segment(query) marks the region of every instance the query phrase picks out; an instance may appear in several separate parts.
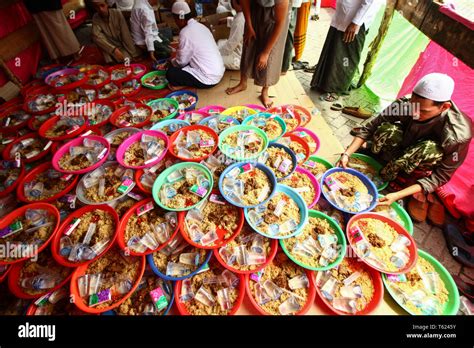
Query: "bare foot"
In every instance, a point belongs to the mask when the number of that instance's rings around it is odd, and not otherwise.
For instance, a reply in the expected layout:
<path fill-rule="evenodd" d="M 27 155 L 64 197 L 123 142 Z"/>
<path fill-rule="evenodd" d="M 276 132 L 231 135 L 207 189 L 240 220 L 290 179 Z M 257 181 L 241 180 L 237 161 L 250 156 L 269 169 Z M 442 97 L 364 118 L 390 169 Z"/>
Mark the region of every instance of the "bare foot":
<path fill-rule="evenodd" d="M 268 95 L 265 95 L 262 93 L 259 98 L 262 103 L 267 109 L 272 107 L 273 106 L 273 102 Z"/>
<path fill-rule="evenodd" d="M 228 88 L 225 92 L 229 95 L 235 94 L 241 92 L 241 91 L 245 91 L 247 88 L 247 84 L 245 83 L 239 83 L 239 84 L 233 87 Z"/>
<path fill-rule="evenodd" d="M 288 72 L 281 72 L 281 76 L 285 76 L 287 73 Z"/>

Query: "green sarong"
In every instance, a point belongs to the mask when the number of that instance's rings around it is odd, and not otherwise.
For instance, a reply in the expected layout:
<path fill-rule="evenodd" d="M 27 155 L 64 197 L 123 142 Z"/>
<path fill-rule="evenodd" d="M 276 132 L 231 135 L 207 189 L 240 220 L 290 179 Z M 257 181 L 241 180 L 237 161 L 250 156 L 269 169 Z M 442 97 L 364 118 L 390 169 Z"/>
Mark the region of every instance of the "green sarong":
<path fill-rule="evenodd" d="M 340 31 L 333 27 L 330 27 L 314 74 L 311 83 L 311 87 L 320 89 L 325 92 L 343 94 L 348 92 L 355 74 L 357 71 L 365 41 L 366 35 L 368 31 L 365 30 L 365 24 L 360 29 L 354 40 L 350 43 L 343 43 L 344 32 Z"/>

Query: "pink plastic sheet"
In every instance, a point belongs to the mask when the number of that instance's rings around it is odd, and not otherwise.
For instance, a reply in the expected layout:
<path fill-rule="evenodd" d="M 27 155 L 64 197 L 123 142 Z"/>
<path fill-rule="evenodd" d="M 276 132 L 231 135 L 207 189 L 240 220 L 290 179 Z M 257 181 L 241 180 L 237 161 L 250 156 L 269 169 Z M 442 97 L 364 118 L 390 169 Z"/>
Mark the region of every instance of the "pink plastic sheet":
<path fill-rule="evenodd" d="M 423 53 L 422 52 L 418 60 L 405 80 L 398 96 L 400 97 L 411 93 L 416 82 L 425 75 L 432 72 L 439 72 L 449 74 L 455 81 L 455 91 L 452 99 L 463 113 L 474 121 L 474 100 L 471 93 L 474 89 L 474 75 L 473 70 L 436 43 L 431 41 Z M 474 177 L 472 173 L 474 172 L 474 142 L 471 141 L 469 152 L 467 157 L 463 164 L 455 173 L 449 182 L 442 187 L 438 189 L 437 193 L 442 199 L 450 212 L 457 218 L 464 217 L 468 225 L 474 229 L 474 206 L 472 203 L 472 197 L 474 197 Z"/>

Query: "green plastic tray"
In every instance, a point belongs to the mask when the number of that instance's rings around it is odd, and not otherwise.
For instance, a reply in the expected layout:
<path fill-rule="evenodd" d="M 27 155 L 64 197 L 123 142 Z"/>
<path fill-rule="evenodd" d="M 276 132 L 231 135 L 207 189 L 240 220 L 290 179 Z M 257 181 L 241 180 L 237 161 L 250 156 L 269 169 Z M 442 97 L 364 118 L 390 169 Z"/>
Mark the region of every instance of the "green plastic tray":
<path fill-rule="evenodd" d="M 269 139 L 270 142 L 276 142 L 282 137 L 286 134 L 287 130 L 286 124 L 282 118 L 273 114 L 267 113 L 259 113 L 257 114 L 251 115 L 246 118 L 242 121 L 242 125 L 252 125 L 248 123 L 250 123 L 257 117 L 263 116 L 263 117 L 267 119 L 271 117 L 273 117 L 276 121 L 280 125 L 282 129 L 282 133 L 280 135 L 273 139 Z"/>
<path fill-rule="evenodd" d="M 160 174 L 154 183 L 152 190 L 152 194 L 155 201 L 160 207 L 166 210 L 171 211 L 187 211 L 193 209 L 209 196 L 212 190 L 213 184 L 213 178 L 211 173 L 208 168 L 203 165 L 197 163 L 189 162 L 182 162 L 174 165 L 168 168 Z M 177 209 L 171 208 L 167 206 L 162 203 L 159 197 L 159 193 L 161 188 L 166 182 L 169 175 L 175 171 L 190 167 L 194 167 L 200 169 L 208 180 L 210 185 L 208 191 L 205 196 L 201 198 L 201 200 L 192 206 Z"/>
<path fill-rule="evenodd" d="M 363 154 L 357 153 L 355 153 L 350 156 L 352 157 L 361 160 L 365 162 L 371 166 L 379 173 L 382 168 L 383 168 L 382 164 L 381 164 L 373 158 L 369 156 Z M 383 190 L 388 187 L 388 182 L 384 182 L 381 186 L 377 187 L 377 189 L 379 192 Z"/>
<path fill-rule="evenodd" d="M 166 75 L 166 71 L 153 71 L 146 74 L 141 78 L 141 82 L 142 86 L 146 88 L 155 90 L 159 90 L 163 89 L 167 87 L 168 83 L 166 83 L 156 86 L 152 86 L 148 85 L 144 82 L 145 80 L 146 79 L 153 76 L 164 76 Z"/>
<path fill-rule="evenodd" d="M 269 142 L 266 133 L 262 130 L 256 127 L 252 126 L 242 125 L 230 127 L 220 133 L 219 138 L 219 142 L 218 146 L 221 152 L 228 157 L 234 160 L 239 161 L 255 160 L 264 152 L 266 151 Z M 258 153 L 254 155 L 250 156 L 239 157 L 234 155 L 230 155 L 227 150 L 229 148 L 223 144 L 224 139 L 229 135 L 236 132 L 243 131 L 247 131 L 252 130 L 263 139 L 264 143 L 263 149 Z"/>
<path fill-rule="evenodd" d="M 405 209 L 400 206 L 397 202 L 393 202 L 391 206 L 397 213 L 397 214 L 402 221 L 402 226 L 408 231 L 410 235 L 413 235 L 414 229 L 413 223 L 411 218 Z M 383 194 L 378 196 L 383 197 Z M 372 211 L 376 214 L 378 212 Z"/>
<path fill-rule="evenodd" d="M 444 306 L 442 315 L 456 315 L 458 312 L 460 304 L 460 299 L 459 295 L 458 290 L 454 281 L 450 274 L 443 265 L 432 256 L 426 252 L 418 249 L 418 256 L 426 260 L 433 266 L 435 270 L 439 275 L 449 293 L 448 302 Z M 394 300 L 407 312 L 412 315 L 418 315 L 411 312 L 398 298 L 387 284 L 388 284 L 387 276 L 383 273 L 382 277 L 385 287 Z"/>
<path fill-rule="evenodd" d="M 175 112 L 171 113 L 167 116 L 163 118 L 156 122 L 154 123 L 157 123 L 174 118 L 178 113 L 179 109 L 179 103 L 175 100 L 171 98 L 159 98 L 161 99 L 156 99 L 149 101 L 146 105 L 152 107 L 150 106 L 154 103 L 161 102 L 166 102 L 174 105 L 176 109 Z"/>
<path fill-rule="evenodd" d="M 308 159 L 308 161 L 311 161 L 323 164 L 328 170 L 335 167 L 333 165 L 328 161 L 324 159 L 321 157 L 312 155 Z"/>
<path fill-rule="evenodd" d="M 344 233 L 336 221 L 327 215 L 321 212 L 313 210 L 308 210 L 308 216 L 310 217 L 326 219 L 334 231 L 338 239 L 338 245 L 340 249 L 339 255 L 336 260 L 332 263 L 324 267 L 311 267 L 306 265 L 294 258 L 294 256 L 290 253 L 285 244 L 288 239 L 284 239 L 280 240 L 280 245 L 286 255 L 294 262 L 298 265 L 304 268 L 315 271 L 324 271 L 335 267 L 341 263 L 346 254 L 347 246 L 346 239 Z"/>

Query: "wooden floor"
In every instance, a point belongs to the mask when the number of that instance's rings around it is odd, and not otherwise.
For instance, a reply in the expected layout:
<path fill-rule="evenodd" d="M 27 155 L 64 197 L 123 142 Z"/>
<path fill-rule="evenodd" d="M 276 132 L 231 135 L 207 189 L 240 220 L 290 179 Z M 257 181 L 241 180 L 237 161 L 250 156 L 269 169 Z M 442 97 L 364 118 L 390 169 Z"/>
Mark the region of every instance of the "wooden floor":
<path fill-rule="evenodd" d="M 254 86 L 251 80 L 246 91 L 230 96 L 225 93 L 225 89 L 238 83 L 239 81 L 239 72 L 226 72 L 222 82 L 217 86 L 208 90 L 199 90 L 199 108 L 208 105 L 220 105 L 227 107 L 249 104 L 256 104 L 260 105 L 259 97 L 260 87 Z M 293 72 L 288 72 L 287 75 L 281 78 L 277 86 L 270 88 L 270 96 L 273 96 L 274 104 L 276 106 L 284 104 L 294 104 L 302 106 L 311 111 L 315 106 L 312 101 L 306 93 Z M 325 121 L 320 115 L 315 115 L 306 127 L 315 132 L 321 140 L 321 146 L 317 155 L 326 159 L 333 163 L 336 161 L 339 155 L 344 149 Z M 384 296 L 384 300 L 373 314 L 386 315 L 406 314 L 393 300 L 390 295 L 386 292 Z M 253 307 L 246 295 L 243 303 L 237 314 L 240 315 L 259 314 Z M 308 314 L 316 315 L 331 314 L 324 309 L 324 305 L 317 301 L 309 310 Z"/>

